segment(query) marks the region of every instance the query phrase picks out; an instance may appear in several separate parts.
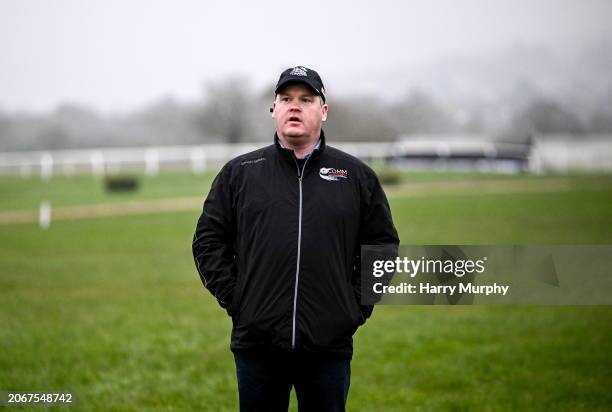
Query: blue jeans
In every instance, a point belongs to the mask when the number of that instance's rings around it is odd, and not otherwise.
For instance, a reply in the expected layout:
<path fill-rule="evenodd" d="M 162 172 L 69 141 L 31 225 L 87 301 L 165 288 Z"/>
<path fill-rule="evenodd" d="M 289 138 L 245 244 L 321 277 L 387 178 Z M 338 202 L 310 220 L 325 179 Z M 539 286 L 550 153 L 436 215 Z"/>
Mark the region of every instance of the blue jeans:
<path fill-rule="evenodd" d="M 273 412 L 288 411 L 291 387 L 296 389 L 299 412 L 329 412 L 344 411 L 347 399 L 350 382 L 350 359 L 331 357 L 324 357 L 295 350 L 272 350 L 264 351 L 251 350 L 247 351 L 236 351 L 234 355 L 236 364 L 238 383 L 240 408 L 240 412 L 253 412 L 258 411 Z"/>

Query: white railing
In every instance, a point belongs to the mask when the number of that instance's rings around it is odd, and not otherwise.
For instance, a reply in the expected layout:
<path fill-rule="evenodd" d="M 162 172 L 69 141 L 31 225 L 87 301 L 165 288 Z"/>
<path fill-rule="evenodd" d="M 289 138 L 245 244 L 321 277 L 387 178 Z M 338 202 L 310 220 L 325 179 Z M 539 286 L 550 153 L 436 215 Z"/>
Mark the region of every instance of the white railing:
<path fill-rule="evenodd" d="M 333 146 L 366 160 L 385 159 L 419 159 L 420 167 L 433 165 L 437 168 L 445 162 L 463 158 L 476 159 L 464 163 L 478 171 L 478 164 L 501 164 L 509 159 L 523 159 L 527 170 L 536 173 L 578 171 L 612 171 L 612 135 L 574 136 L 534 136 L 531 145 L 494 141 L 482 135 L 448 136 L 413 136 L 404 138 L 395 143 L 373 142 L 331 142 Z M 39 175 L 45 180 L 56 174 L 90 173 L 96 176 L 125 170 L 140 170 L 150 175 L 156 175 L 161 169 L 172 168 L 189 169 L 196 174 L 211 169 L 218 169 L 220 165 L 236 156 L 263 147 L 265 143 L 243 144 L 213 144 L 190 146 L 163 146 L 131 148 L 108 148 L 73 150 L 10 152 L 0 153 L 0 174 L 20 174 L 24 176 Z"/>

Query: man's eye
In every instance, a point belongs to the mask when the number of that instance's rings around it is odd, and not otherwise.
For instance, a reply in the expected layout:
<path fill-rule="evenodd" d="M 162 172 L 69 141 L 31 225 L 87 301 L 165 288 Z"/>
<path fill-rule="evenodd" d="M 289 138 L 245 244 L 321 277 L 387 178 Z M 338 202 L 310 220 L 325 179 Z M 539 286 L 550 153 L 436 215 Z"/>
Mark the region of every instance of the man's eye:
<path fill-rule="evenodd" d="M 283 102 L 288 102 L 289 100 L 289 98 L 287 97 L 282 97 L 281 100 Z"/>
<path fill-rule="evenodd" d="M 301 100 L 305 103 L 310 103 L 314 100 L 311 98 L 304 98 Z"/>

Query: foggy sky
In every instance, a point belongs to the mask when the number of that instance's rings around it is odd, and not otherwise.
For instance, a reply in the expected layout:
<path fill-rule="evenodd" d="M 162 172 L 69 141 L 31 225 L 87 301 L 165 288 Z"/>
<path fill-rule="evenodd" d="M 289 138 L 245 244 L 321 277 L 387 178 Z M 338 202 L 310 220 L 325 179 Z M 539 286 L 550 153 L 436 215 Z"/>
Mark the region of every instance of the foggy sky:
<path fill-rule="evenodd" d="M 485 53 L 517 44 L 544 46 L 562 54 L 597 40 L 612 39 L 612 1 L 584 0 L 341 1 L 278 1 L 240 2 L 188 0 L 170 1 L 136 0 L 127 1 L 105 0 L 0 0 L 0 110 L 48 111 L 61 102 L 73 102 L 110 112 L 130 110 L 167 96 L 182 100 L 196 100 L 202 96 L 203 85 L 236 74 L 247 75 L 255 88 L 273 84 L 282 69 L 299 64 L 314 68 L 322 75 L 329 92 L 350 92 L 359 85 L 340 81 L 346 76 L 357 80 L 361 74 L 383 76 L 386 70 L 422 65 L 452 55 Z"/>

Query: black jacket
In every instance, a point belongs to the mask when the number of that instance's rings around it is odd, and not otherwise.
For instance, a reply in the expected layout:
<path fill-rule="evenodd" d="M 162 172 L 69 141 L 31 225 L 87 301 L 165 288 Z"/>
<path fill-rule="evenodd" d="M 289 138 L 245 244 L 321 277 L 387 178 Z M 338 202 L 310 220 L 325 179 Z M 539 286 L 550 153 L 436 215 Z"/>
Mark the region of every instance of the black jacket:
<path fill-rule="evenodd" d="M 202 281 L 233 319 L 231 350 L 256 348 L 299 348 L 313 352 L 352 356 L 352 334 L 371 314 L 374 307 L 361 305 L 359 256 L 361 245 L 399 244 L 386 197 L 374 172 L 360 160 L 325 144 L 325 137 L 322 131 L 320 145 L 301 166 L 291 151 L 281 147 L 276 136 L 274 144 L 233 159 L 225 165 L 214 180 L 197 225 L 193 241 L 193 256 Z"/>

